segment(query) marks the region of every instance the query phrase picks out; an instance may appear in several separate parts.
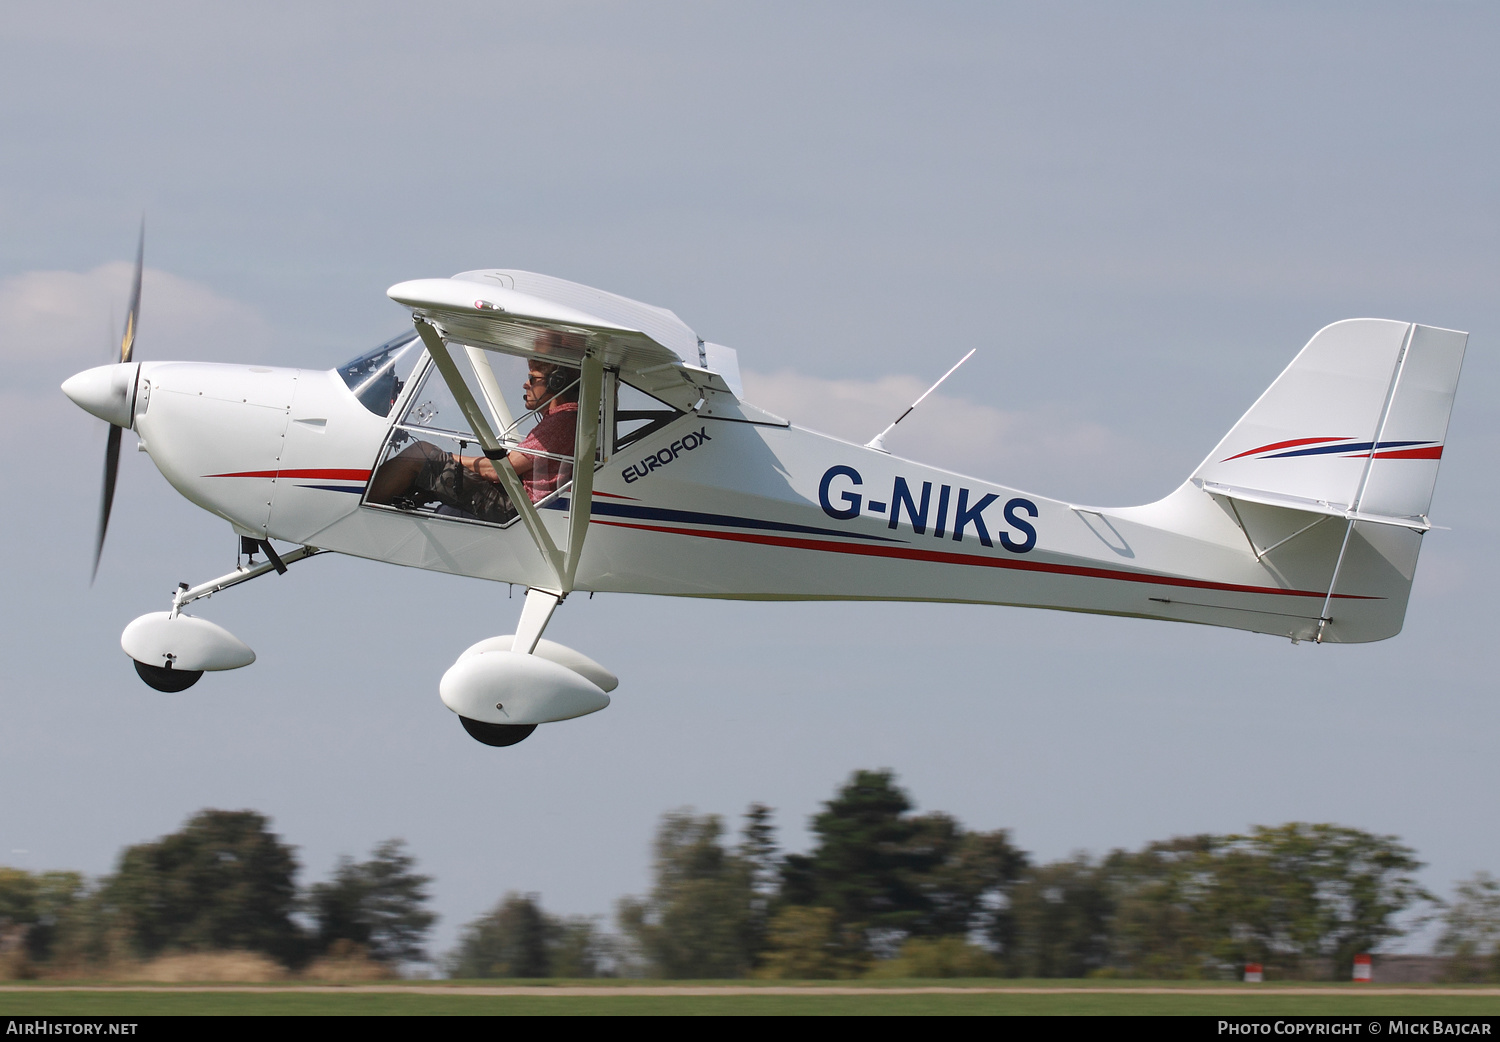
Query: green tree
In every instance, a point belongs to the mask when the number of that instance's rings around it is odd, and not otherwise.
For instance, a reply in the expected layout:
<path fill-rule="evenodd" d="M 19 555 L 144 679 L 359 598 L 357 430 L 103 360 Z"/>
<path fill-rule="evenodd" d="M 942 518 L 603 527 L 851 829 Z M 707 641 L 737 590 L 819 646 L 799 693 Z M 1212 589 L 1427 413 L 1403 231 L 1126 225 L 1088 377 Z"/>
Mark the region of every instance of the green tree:
<path fill-rule="evenodd" d="M 1214 977 L 1221 971 L 1215 952 L 1221 927 L 1216 924 L 1217 865 L 1214 854 L 1220 841 L 1212 836 L 1200 835 L 1150 843 L 1139 852 L 1113 851 L 1101 867 L 1112 909 L 1109 967 L 1120 974 L 1158 979 Z"/>
<path fill-rule="evenodd" d="M 560 917 L 543 912 L 538 894 L 524 894 L 508 893 L 493 910 L 465 927 L 457 947 L 444 962 L 448 975 L 455 978 L 591 978 L 605 975 L 611 968 L 616 955 L 613 939 L 601 933 L 596 918 L 580 916 Z"/>
<path fill-rule="evenodd" d="M 426 959 L 422 942 L 437 917 L 425 909 L 430 877 L 414 872 L 415 859 L 406 852 L 403 840 L 390 839 L 375 847 L 369 860 L 358 864 L 348 857 L 340 857 L 331 880 L 312 886 L 306 902 L 315 921 L 315 950 L 320 953 L 330 951 L 340 941 L 361 947 L 371 959 L 390 964 Z"/>
<path fill-rule="evenodd" d="M 551 975 L 560 978 L 592 978 L 615 975 L 615 965 L 618 961 L 617 939 L 602 932 L 597 917 L 585 916 L 549 917 L 548 946 Z"/>
<path fill-rule="evenodd" d="M 914 978 L 923 979 L 995 977 L 1002 975 L 1002 965 L 994 955 L 979 946 L 969 943 L 959 936 L 946 936 L 934 938 L 912 937 L 905 942 L 896 958 L 879 961 L 868 976 L 889 979 Z"/>
<path fill-rule="evenodd" d="M 817 842 L 811 854 L 786 857 L 783 878 L 783 899 L 789 904 L 832 908 L 840 925 L 854 927 L 865 935 L 865 945 L 880 955 L 884 948 L 898 948 L 901 939 L 918 925 L 929 905 L 920 885 L 920 876 L 940 863 L 953 838 L 949 820 L 918 822 L 906 815 L 913 807 L 905 792 L 896 785 L 892 771 L 857 771 L 811 822 Z"/>
<path fill-rule="evenodd" d="M 505 895 L 493 911 L 465 928 L 458 947 L 449 960 L 449 975 L 458 978 L 544 978 L 552 975 L 552 958 L 549 944 L 551 925 L 540 906 L 538 895 L 511 893 Z"/>
<path fill-rule="evenodd" d="M 1011 893 L 1015 943 L 1008 960 L 1011 973 L 1029 977 L 1082 977 L 1107 965 L 1110 948 L 1110 915 L 1112 908 L 1102 868 L 1083 853 L 1072 858 L 1035 867 Z"/>
<path fill-rule="evenodd" d="M 6 866 L 0 866 L 0 922 L 9 926 L 28 924 L 34 920 L 37 886 L 35 877 L 31 873 Z"/>
<path fill-rule="evenodd" d="M 863 959 L 850 957 L 850 952 L 859 948 L 843 936 L 834 909 L 791 905 L 781 909 L 769 923 L 766 949 L 756 975 L 764 978 L 801 980 L 857 977 L 863 968 Z"/>
<path fill-rule="evenodd" d="M 1005 958 L 1015 945 L 1015 928 L 1011 894 L 1029 866 L 1028 855 L 1013 844 L 1007 829 L 984 832 L 965 832 L 954 823 L 955 835 L 942 845 L 944 859 L 928 871 L 919 886 L 929 906 L 916 932 L 920 936 L 966 938 L 975 933 L 985 938 L 1000 957 Z M 931 814 L 930 819 L 945 817 Z"/>
<path fill-rule="evenodd" d="M 193 816 L 182 829 L 155 842 L 128 847 L 121 855 L 116 873 L 103 886 L 99 911 L 102 921 L 121 929 L 135 953 L 148 958 L 169 950 L 183 951 L 237 949 L 261 952 L 289 964 L 302 955 L 302 937 L 291 916 L 297 905 L 294 850 L 269 831 L 267 818 L 251 811 L 204 810 Z"/>
<path fill-rule="evenodd" d="M 1447 976 L 1452 980 L 1474 982 L 1500 979 L 1500 880 L 1486 872 L 1479 872 L 1472 878 L 1457 884 L 1454 900 L 1447 905 L 1442 918 L 1444 929 L 1436 947 L 1436 952 L 1449 958 L 1450 964 Z"/>
<path fill-rule="evenodd" d="M 618 917 L 622 930 L 632 939 L 653 974 L 669 978 L 728 978 L 745 976 L 755 960 L 754 892 L 754 866 L 724 848 L 722 820 L 716 815 L 695 816 L 689 809 L 665 814 L 655 838 L 654 885 L 647 899 L 625 898 L 619 904 Z"/>
<path fill-rule="evenodd" d="M 1420 902 L 1434 900 L 1414 879 L 1422 864 L 1397 838 L 1329 824 L 1288 823 L 1277 827 L 1258 826 L 1247 835 L 1228 836 L 1215 841 L 1210 917 L 1217 940 L 1214 953 L 1229 966 L 1252 962 L 1278 966 L 1288 975 L 1305 975 L 1325 966 L 1335 979 L 1349 979 L 1354 955 L 1375 950 L 1386 941 L 1403 934 L 1397 916 Z"/>
<path fill-rule="evenodd" d="M 32 874 L 23 870 L 0 866 L 0 955 L 22 960 L 27 965 L 16 965 L 14 969 L 28 973 L 38 964 L 53 958 L 59 937 L 76 916 L 76 911 L 87 896 L 87 884 L 80 872 L 52 871 Z"/>
<path fill-rule="evenodd" d="M 786 904 L 833 909 L 843 936 L 858 937 L 857 949 L 870 956 L 894 956 L 907 937 L 967 936 L 978 931 L 1002 948 L 1011 943 L 1012 930 L 1008 894 L 1027 863 L 1025 854 L 1012 845 L 1007 832 L 967 833 L 953 816 L 941 813 L 911 815 L 912 803 L 889 771 L 857 771 L 811 822 L 818 843 L 808 855 L 790 855 L 784 860 L 782 900 Z"/>
<path fill-rule="evenodd" d="M 780 890 L 781 863 L 778 854 L 771 809 L 760 803 L 751 803 L 745 814 L 738 854 L 747 876 L 749 903 L 747 922 L 747 945 L 754 959 L 766 948 L 769 925 Z"/>

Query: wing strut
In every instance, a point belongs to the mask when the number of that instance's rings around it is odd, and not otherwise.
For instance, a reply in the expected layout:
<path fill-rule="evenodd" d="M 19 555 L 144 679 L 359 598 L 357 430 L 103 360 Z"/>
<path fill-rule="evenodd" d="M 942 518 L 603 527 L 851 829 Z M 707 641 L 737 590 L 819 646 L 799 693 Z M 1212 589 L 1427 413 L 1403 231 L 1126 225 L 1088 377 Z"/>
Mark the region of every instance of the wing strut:
<path fill-rule="evenodd" d="M 446 345 L 431 323 L 420 317 L 414 317 L 415 327 L 439 371 L 469 423 L 485 454 L 491 461 L 513 505 L 517 510 L 539 552 L 550 568 L 557 582 L 559 596 L 566 593 L 564 560 L 526 492 L 519 477 L 508 460 L 508 452 L 499 441 L 457 367 Z"/>
<path fill-rule="evenodd" d="M 576 431 L 572 489 L 570 494 L 568 544 L 563 577 L 564 591 L 571 590 L 575 581 L 579 562 L 590 522 L 598 439 L 603 370 L 602 358 L 590 350 L 582 360 Z"/>

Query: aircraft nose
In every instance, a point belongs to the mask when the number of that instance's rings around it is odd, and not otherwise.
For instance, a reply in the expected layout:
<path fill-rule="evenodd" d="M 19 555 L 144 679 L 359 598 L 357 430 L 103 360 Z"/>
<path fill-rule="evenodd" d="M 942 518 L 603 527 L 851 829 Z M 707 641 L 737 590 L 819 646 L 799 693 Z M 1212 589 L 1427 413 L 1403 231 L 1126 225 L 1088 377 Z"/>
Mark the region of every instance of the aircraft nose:
<path fill-rule="evenodd" d="M 136 381 L 140 363 L 117 363 L 87 370 L 74 375 L 61 385 L 61 389 L 73 402 L 86 411 L 114 425 L 125 428 L 132 427 Z"/>

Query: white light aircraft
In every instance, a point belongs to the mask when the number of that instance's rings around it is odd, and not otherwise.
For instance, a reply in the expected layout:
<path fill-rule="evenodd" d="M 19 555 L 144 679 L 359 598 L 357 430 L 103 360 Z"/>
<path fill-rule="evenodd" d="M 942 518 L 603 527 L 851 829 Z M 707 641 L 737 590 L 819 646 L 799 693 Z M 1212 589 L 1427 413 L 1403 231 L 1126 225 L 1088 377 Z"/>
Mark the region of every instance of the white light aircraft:
<path fill-rule="evenodd" d="M 140 297 L 140 255 L 119 363 L 74 375 L 62 388 L 76 404 L 110 424 L 95 570 L 110 514 L 122 429 L 131 428 L 165 478 L 188 499 L 233 525 L 243 559 L 234 572 L 175 592 L 170 609 L 133 620 L 121 640 L 148 685 L 182 691 L 208 671 L 245 667 L 255 654 L 226 630 L 183 610 L 198 600 L 326 551 L 526 586 L 517 632 L 471 646 L 440 680 L 440 698 L 478 741 L 502 747 L 522 740 L 539 725 L 604 709 L 617 678 L 585 655 L 541 637 L 554 609 L 572 593 L 586 591 L 773 600 L 876 599 L 1026 606 L 1206 624 L 1318 642 L 1370 642 L 1399 633 L 1428 516 L 1467 334 L 1408 322 L 1354 318 L 1321 329 L 1184 483 L 1161 501 L 1109 509 L 1045 498 L 903 459 L 884 450 L 880 435 L 863 446 L 803 429 L 744 400 L 734 350 L 704 341 L 670 311 L 552 277 L 517 270 L 485 270 L 399 283 L 387 295 L 410 310 L 415 327 L 346 365 L 326 371 L 132 359 Z"/>

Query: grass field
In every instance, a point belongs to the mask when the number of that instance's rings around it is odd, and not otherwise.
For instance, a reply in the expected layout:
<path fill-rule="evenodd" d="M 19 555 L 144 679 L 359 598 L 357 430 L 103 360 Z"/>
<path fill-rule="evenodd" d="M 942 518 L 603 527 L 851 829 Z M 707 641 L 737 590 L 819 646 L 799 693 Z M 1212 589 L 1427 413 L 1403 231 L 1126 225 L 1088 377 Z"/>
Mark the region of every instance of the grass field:
<path fill-rule="evenodd" d="M 1195 986 L 1174 982 L 1141 982 L 1103 987 L 1077 981 L 947 982 L 937 991 L 931 982 L 891 981 L 875 987 L 747 986 L 740 982 L 620 983 L 601 987 L 598 982 L 550 983 L 543 987 L 497 987 L 492 984 L 316 988 L 304 986 L 156 986 L 50 985 L 0 986 L 0 1016 L 299 1015 L 606 1015 L 1354 1015 L 1500 1015 L 1500 989 L 1409 986 L 1397 989 L 1360 986 Z"/>

